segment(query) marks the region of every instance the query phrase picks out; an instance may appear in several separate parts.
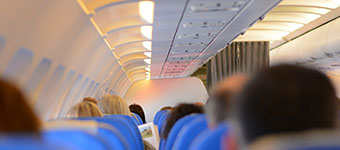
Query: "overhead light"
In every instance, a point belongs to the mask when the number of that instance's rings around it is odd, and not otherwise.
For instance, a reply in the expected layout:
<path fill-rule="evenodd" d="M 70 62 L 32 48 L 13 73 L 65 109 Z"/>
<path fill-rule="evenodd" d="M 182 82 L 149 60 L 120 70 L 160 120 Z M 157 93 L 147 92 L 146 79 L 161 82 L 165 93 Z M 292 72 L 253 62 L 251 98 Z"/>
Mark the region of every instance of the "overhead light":
<path fill-rule="evenodd" d="M 150 41 L 143 41 L 142 44 L 144 48 L 150 51 L 152 50 L 152 42 Z"/>
<path fill-rule="evenodd" d="M 139 14 L 142 19 L 148 23 L 152 24 L 153 23 L 154 9 L 154 2 L 152 1 L 140 1 L 139 4 Z"/>
<path fill-rule="evenodd" d="M 150 72 L 145 72 L 146 75 L 150 75 Z"/>
<path fill-rule="evenodd" d="M 140 31 L 141 29 L 141 34 L 146 38 L 149 40 L 153 39 L 152 38 L 152 28 L 153 30 L 152 26 L 141 26 Z"/>
<path fill-rule="evenodd" d="M 151 64 L 151 59 L 144 59 L 144 62 L 148 64 Z"/>
<path fill-rule="evenodd" d="M 144 52 L 144 55 L 148 57 L 149 58 L 151 58 L 151 52 Z"/>
<path fill-rule="evenodd" d="M 150 75 L 147 75 L 146 78 L 146 80 L 150 80 L 151 76 L 150 78 Z"/>
<path fill-rule="evenodd" d="M 148 67 L 144 69 L 147 71 L 150 72 L 151 68 Z"/>

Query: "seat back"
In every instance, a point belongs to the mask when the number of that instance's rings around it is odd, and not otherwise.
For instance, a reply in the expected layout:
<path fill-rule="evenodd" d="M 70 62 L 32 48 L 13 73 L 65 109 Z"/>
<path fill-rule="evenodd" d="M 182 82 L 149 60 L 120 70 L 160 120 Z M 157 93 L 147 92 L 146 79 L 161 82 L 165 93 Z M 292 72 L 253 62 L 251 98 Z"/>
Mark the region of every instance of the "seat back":
<path fill-rule="evenodd" d="M 57 143 L 63 143 L 69 147 L 73 147 L 73 149 L 82 150 L 95 150 L 93 149 L 100 150 L 107 150 L 112 149 L 109 145 L 105 140 L 95 136 L 95 135 L 90 134 L 87 132 L 80 130 L 70 130 L 64 129 L 66 130 L 53 130 L 45 131 L 43 134 L 43 138 L 44 142 L 48 145 L 51 145 L 58 146 Z"/>
<path fill-rule="evenodd" d="M 165 149 L 166 150 L 171 150 L 174 143 L 176 139 L 178 134 L 183 127 L 190 122 L 196 118 L 197 118 L 199 117 L 204 115 L 200 114 L 190 114 L 192 115 L 188 115 L 182 118 L 176 122 L 169 133 L 168 138 L 166 140 L 164 149 Z M 163 148 L 160 147 L 160 149 L 163 149 Z"/>
<path fill-rule="evenodd" d="M 59 142 L 56 141 L 56 142 L 51 145 L 45 142 L 44 143 L 44 139 L 42 139 L 36 136 L 37 135 L 25 134 L 4 134 L 0 135 L 0 149 L 5 150 L 56 150 L 65 149 L 70 150 L 81 149 L 79 148 L 78 148 L 73 145 L 67 145 L 67 143 Z"/>
<path fill-rule="evenodd" d="M 206 129 L 201 133 L 197 136 L 191 144 L 189 149 L 192 150 L 203 150 L 210 149 L 217 150 L 222 149 L 223 134 L 224 135 L 228 134 L 229 127 L 227 124 L 223 123 L 222 123 L 219 125 L 214 129 Z"/>
<path fill-rule="evenodd" d="M 205 116 L 201 117 L 196 118 L 182 128 L 178 134 L 177 138 L 173 146 L 173 149 L 180 150 L 187 150 L 193 141 L 195 137 L 201 133 L 201 132 L 207 128 L 207 120 Z"/>
<path fill-rule="evenodd" d="M 166 110 L 160 110 L 162 111 L 158 111 L 154 117 L 153 123 L 156 124 L 157 124 L 159 119 L 164 113 L 169 112 Z"/>
<path fill-rule="evenodd" d="M 107 141 L 111 148 L 117 150 L 132 149 L 132 148 L 128 143 L 128 142 L 122 133 L 117 129 L 116 128 L 106 124 L 103 127 L 101 124 L 105 124 L 101 122 L 100 126 L 98 129 L 98 136 L 102 137 L 103 138 Z M 106 125 L 108 126 L 110 127 L 106 127 Z"/>
<path fill-rule="evenodd" d="M 124 117 L 118 117 L 120 118 L 111 117 L 89 117 L 87 118 L 77 118 L 80 120 L 94 120 L 98 122 L 105 123 L 109 124 L 119 130 L 124 137 L 128 144 L 132 149 L 137 149 L 139 150 L 145 148 L 140 146 L 142 141 L 141 138 L 139 141 L 138 137 L 138 133 L 134 133 L 136 132 L 132 129 L 133 127 L 131 126 L 135 126 L 135 123 L 131 120 L 132 122 L 132 123 L 126 120 L 128 118 Z M 132 119 L 129 116 L 128 116 L 129 119 Z"/>
<path fill-rule="evenodd" d="M 139 123 L 139 125 L 140 125 L 144 124 L 141 118 L 137 113 L 133 113 L 136 117 Z"/>

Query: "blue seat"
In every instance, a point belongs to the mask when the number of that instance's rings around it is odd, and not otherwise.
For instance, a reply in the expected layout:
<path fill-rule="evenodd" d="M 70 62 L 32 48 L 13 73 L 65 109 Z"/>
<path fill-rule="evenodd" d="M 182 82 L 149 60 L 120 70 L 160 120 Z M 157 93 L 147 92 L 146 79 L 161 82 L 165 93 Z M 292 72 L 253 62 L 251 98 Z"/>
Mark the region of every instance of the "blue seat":
<path fill-rule="evenodd" d="M 139 126 L 140 125 L 144 124 L 141 118 L 137 113 L 132 113 L 137 117 L 139 124 L 140 122 Z"/>
<path fill-rule="evenodd" d="M 5 150 L 58 150 L 63 149 L 72 150 L 77 149 L 76 147 L 71 145 L 67 145 L 67 143 L 59 142 L 55 141 L 53 144 L 49 144 L 45 142 L 44 143 L 44 139 L 39 138 L 35 135 L 25 134 L 14 134 L 16 135 L 10 134 L 3 134 L 1 135 L 0 136 L 0 149 Z"/>
<path fill-rule="evenodd" d="M 192 143 L 189 149 L 192 150 L 204 150 L 209 149 L 214 150 L 218 150 L 222 149 L 221 145 L 223 141 L 223 135 L 228 134 L 229 127 L 227 124 L 223 123 L 222 123 L 219 125 L 214 129 L 207 129 L 205 130 L 196 137 Z"/>
<path fill-rule="evenodd" d="M 190 122 L 196 118 L 205 116 L 201 114 L 190 114 L 192 115 L 188 115 L 182 118 L 176 122 L 169 133 L 168 138 L 166 140 L 164 149 L 163 147 L 160 147 L 161 150 L 163 149 L 167 150 L 171 150 L 174 143 L 176 139 L 178 134 L 183 127 Z"/>
<path fill-rule="evenodd" d="M 99 129 L 98 127 L 98 136 L 105 139 L 108 143 L 108 144 L 112 149 L 119 150 L 132 149 L 128 143 L 126 139 L 122 133 L 117 129 L 113 127 L 114 128 L 107 129 L 109 128 L 104 128 L 100 127 Z"/>
<path fill-rule="evenodd" d="M 138 119 L 133 116 L 130 116 L 130 117 L 135 124 L 135 125 L 139 126 L 137 125 L 140 125 L 139 121 L 137 120 Z"/>
<path fill-rule="evenodd" d="M 153 122 L 155 124 L 157 124 L 160 117 L 167 112 L 169 111 L 166 110 L 161 110 L 163 111 L 158 111 L 155 116 Z"/>
<path fill-rule="evenodd" d="M 133 149 L 143 150 L 144 148 L 141 136 L 135 124 L 130 117 L 130 116 L 121 115 L 113 116 L 109 115 L 111 116 L 103 117 L 97 117 L 79 118 L 76 119 L 80 120 L 95 120 L 95 121 L 109 124 L 114 127 L 118 129 L 123 135 L 129 146 Z"/>
<path fill-rule="evenodd" d="M 44 143 L 48 145 L 57 147 L 60 146 L 56 144 L 60 143 L 64 143 L 67 146 L 77 150 L 95 150 L 93 149 L 100 150 L 108 150 L 112 149 L 105 140 L 90 134 L 84 131 L 78 130 L 55 130 L 50 131 L 45 131 L 42 136 L 43 136 Z"/>
<path fill-rule="evenodd" d="M 193 141 L 195 137 L 201 133 L 201 132 L 207 128 L 207 120 L 205 116 L 201 117 L 196 118 L 182 128 L 177 137 L 173 146 L 173 149 L 180 150 L 187 150 Z"/>
<path fill-rule="evenodd" d="M 162 129 L 164 128 L 166 120 L 167 120 L 169 113 L 168 111 L 167 111 L 163 113 L 158 120 L 158 122 L 154 125 L 157 125 L 159 132 L 160 135 L 162 135 Z"/>

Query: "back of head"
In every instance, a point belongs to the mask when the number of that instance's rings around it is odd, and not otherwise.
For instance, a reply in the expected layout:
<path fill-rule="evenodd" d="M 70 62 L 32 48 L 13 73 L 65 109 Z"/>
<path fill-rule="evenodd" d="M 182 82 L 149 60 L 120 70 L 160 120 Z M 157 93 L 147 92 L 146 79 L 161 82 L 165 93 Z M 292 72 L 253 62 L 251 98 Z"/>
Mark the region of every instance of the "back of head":
<path fill-rule="evenodd" d="M 67 115 L 68 118 L 87 117 L 102 117 L 103 115 L 97 106 L 91 102 L 82 102 L 78 104 L 71 108 Z"/>
<path fill-rule="evenodd" d="M 187 115 L 189 115 L 195 113 L 203 113 L 203 108 L 194 104 L 179 104 L 179 105 L 173 108 L 170 113 L 168 118 L 167 119 L 165 126 L 164 131 L 162 135 L 165 139 L 167 138 L 170 131 L 173 126 L 178 120 Z"/>
<path fill-rule="evenodd" d="M 144 124 L 145 122 L 146 124 L 144 110 L 143 109 L 140 105 L 136 104 L 131 104 L 129 107 L 130 111 L 139 115 L 141 118 Z"/>
<path fill-rule="evenodd" d="M 335 95 L 335 90 L 329 79 L 323 74 L 315 70 L 291 65 L 281 65 L 261 71 L 254 76 L 237 97 L 236 101 L 237 105 L 236 114 L 236 118 L 241 128 L 245 144 L 248 144 L 254 141 L 255 139 L 265 135 L 287 133 L 297 133 L 308 130 L 319 129 L 333 129 L 336 125 L 336 118 L 337 110 Z"/>
<path fill-rule="evenodd" d="M 82 100 L 85 102 L 91 102 L 95 104 L 96 106 L 98 104 L 98 100 L 94 98 L 90 97 L 86 97 Z"/>
<path fill-rule="evenodd" d="M 211 98 L 207 101 L 207 103 L 204 107 L 205 112 L 207 115 L 209 121 L 209 125 L 216 125 L 228 118 L 230 115 L 230 110 L 232 107 L 232 103 L 233 98 L 242 88 L 248 79 L 246 76 L 242 75 L 236 75 L 227 78 L 223 80 L 216 86 L 215 90 L 212 94 Z"/>
<path fill-rule="evenodd" d="M 165 110 L 172 110 L 174 108 L 170 106 L 165 106 L 166 107 L 162 107 L 160 110 L 160 111 Z"/>
<path fill-rule="evenodd" d="M 0 99 L 1 97 L 0 104 L 0 131 L 1 133 L 24 132 L 39 133 L 41 129 L 41 123 L 39 119 L 35 114 L 31 108 L 27 100 L 19 89 L 13 85 L 7 82 L 0 80 Z"/>
<path fill-rule="evenodd" d="M 102 97 L 102 98 L 99 102 L 99 107 L 105 115 L 106 114 L 116 114 L 127 115 L 131 115 L 131 113 L 127 104 L 120 96 L 112 95 L 106 95 Z"/>

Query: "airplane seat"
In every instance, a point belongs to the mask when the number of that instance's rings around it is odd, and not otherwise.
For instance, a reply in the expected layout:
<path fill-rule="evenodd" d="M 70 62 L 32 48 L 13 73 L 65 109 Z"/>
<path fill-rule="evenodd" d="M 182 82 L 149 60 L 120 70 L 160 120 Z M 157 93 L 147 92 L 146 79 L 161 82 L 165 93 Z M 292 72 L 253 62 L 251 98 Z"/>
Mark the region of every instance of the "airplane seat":
<path fill-rule="evenodd" d="M 222 145 L 224 135 L 226 135 L 230 127 L 226 123 L 222 123 L 219 125 L 214 129 L 206 129 L 196 137 L 190 146 L 189 150 L 204 150 L 209 149 L 214 150 L 218 150 L 222 149 Z"/>
<path fill-rule="evenodd" d="M 198 135 L 207 128 L 207 120 L 205 116 L 204 115 L 196 118 L 182 128 L 178 134 L 176 139 L 172 148 L 178 150 L 187 150 L 197 135 Z"/>
<path fill-rule="evenodd" d="M 64 143 L 68 145 L 66 146 L 72 147 L 78 150 L 95 150 L 93 149 L 100 150 L 107 150 L 112 149 L 107 142 L 103 139 L 87 132 L 82 130 L 70 130 L 64 129 L 66 130 L 49 130 L 44 132 L 42 137 L 43 137 L 44 142 L 52 146 L 58 146 L 57 143 Z"/>
<path fill-rule="evenodd" d="M 122 133 L 116 128 L 108 124 L 104 123 L 100 123 L 96 121 L 92 120 L 55 120 L 44 123 L 44 126 L 45 130 L 66 130 L 64 129 L 71 130 L 82 130 L 88 132 L 101 138 L 105 139 L 109 145 L 112 149 L 129 149 L 130 147 Z"/>
<path fill-rule="evenodd" d="M 143 123 L 143 122 L 141 118 L 137 113 L 133 113 L 136 117 L 138 122 L 140 123 L 137 125 L 142 125 Z"/>
<path fill-rule="evenodd" d="M 164 149 L 167 150 L 171 150 L 174 143 L 176 139 L 178 134 L 183 127 L 190 122 L 196 118 L 197 118 L 201 116 L 205 116 L 201 114 L 190 114 L 192 115 L 188 115 L 182 118 L 176 122 L 170 131 L 168 137 L 164 143 L 165 147 L 160 147 L 160 150 Z"/>
<path fill-rule="evenodd" d="M 160 110 L 162 111 L 158 111 L 155 116 L 153 122 L 155 124 L 157 124 L 159 119 L 164 113 L 168 112 L 168 110 Z"/>
<path fill-rule="evenodd" d="M 156 124 L 158 128 L 159 134 L 162 135 L 162 131 L 163 127 L 164 126 L 168 116 L 168 111 L 166 112 L 164 112 L 160 117 L 158 120 L 157 124 Z"/>
<path fill-rule="evenodd" d="M 63 142 L 56 142 L 52 144 L 48 144 L 44 142 L 44 140 L 40 138 L 35 135 L 25 134 L 3 134 L 1 135 L 0 136 L 0 149 L 9 150 L 56 150 L 64 149 L 71 150 L 77 149 L 76 147 L 69 145 Z"/>
<path fill-rule="evenodd" d="M 139 131 L 137 127 L 129 116 L 121 115 L 117 115 L 117 117 L 114 117 L 113 115 L 109 117 L 97 117 L 79 118 L 76 119 L 80 120 L 94 120 L 98 122 L 105 123 L 106 123 L 114 127 L 119 130 L 124 137 L 128 144 L 132 149 L 143 150 L 144 148 L 142 138 Z M 126 121 L 129 120 L 131 121 Z"/>

